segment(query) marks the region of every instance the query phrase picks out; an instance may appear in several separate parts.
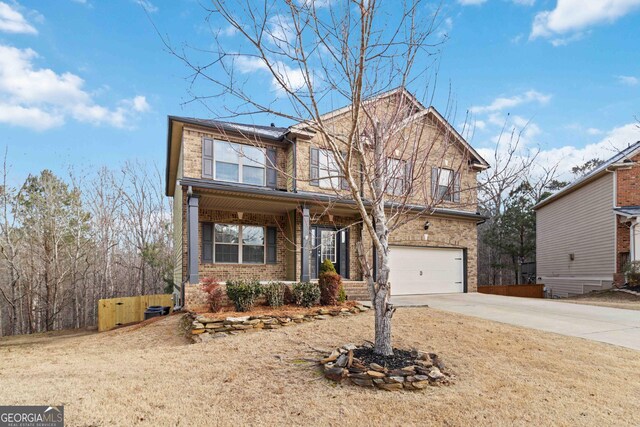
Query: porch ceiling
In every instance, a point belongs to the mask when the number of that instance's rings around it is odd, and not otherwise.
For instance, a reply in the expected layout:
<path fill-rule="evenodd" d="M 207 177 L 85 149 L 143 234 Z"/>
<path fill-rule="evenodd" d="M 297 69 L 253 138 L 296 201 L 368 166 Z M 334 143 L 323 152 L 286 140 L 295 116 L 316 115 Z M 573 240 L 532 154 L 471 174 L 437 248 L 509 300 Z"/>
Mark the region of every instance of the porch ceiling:
<path fill-rule="evenodd" d="M 282 214 L 297 208 L 297 203 L 291 202 L 285 202 L 277 200 L 260 198 L 249 198 L 238 195 L 201 194 L 200 202 L 199 204 L 201 208 L 229 211 L 235 211 L 255 213 Z"/>

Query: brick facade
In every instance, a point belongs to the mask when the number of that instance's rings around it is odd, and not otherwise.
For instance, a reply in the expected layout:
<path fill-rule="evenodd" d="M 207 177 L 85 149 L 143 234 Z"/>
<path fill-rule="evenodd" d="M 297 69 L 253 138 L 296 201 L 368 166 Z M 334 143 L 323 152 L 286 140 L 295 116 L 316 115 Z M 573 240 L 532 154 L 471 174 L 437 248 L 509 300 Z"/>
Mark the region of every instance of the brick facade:
<path fill-rule="evenodd" d="M 202 241 L 202 222 L 249 225 L 274 226 L 279 230 L 277 240 L 277 262 L 273 264 L 229 264 L 203 263 L 199 256 L 199 277 L 214 277 L 223 282 L 230 279 L 257 279 L 263 281 L 296 281 L 300 279 L 300 262 L 302 243 L 302 201 L 296 206 L 294 201 L 285 206 L 278 207 L 278 192 L 273 193 L 270 209 L 278 214 L 268 214 L 252 205 L 253 200 L 240 193 L 236 205 L 219 206 L 222 199 L 215 191 L 193 187 L 193 192 L 201 197 L 199 216 L 199 237 Z M 320 193 L 335 195 L 335 191 L 309 185 L 310 161 L 310 147 L 324 148 L 320 135 L 308 138 L 298 137 L 293 145 L 285 141 L 281 144 L 233 134 L 225 134 L 197 125 L 185 124 L 183 129 L 178 178 L 202 179 L 202 142 L 205 137 L 252 145 L 276 147 L 278 177 L 277 190 Z M 421 170 L 415 173 L 420 179 L 415 182 L 409 204 L 431 205 L 431 167 L 448 168 L 460 173 L 462 189 L 459 202 L 442 202 L 439 207 L 468 212 L 477 212 L 477 169 L 470 166 L 468 153 L 462 146 L 443 130 L 443 126 L 429 113 L 408 124 L 405 137 L 417 138 L 422 148 L 418 152 L 427 159 Z M 460 248 L 467 250 L 467 290 L 475 293 L 477 286 L 477 236 L 475 219 L 429 215 L 413 219 L 390 235 L 390 244 L 430 247 Z M 322 206 L 318 203 L 308 203 L 311 209 L 311 224 L 338 228 L 349 227 L 350 233 L 349 250 L 349 280 L 346 285 L 347 293 L 351 299 L 368 299 L 368 290 L 362 280 L 362 273 L 356 254 L 357 243 L 361 240 L 372 262 L 372 242 L 364 230 L 355 209 Z M 182 239 L 181 243 L 182 251 L 182 277 L 187 278 L 188 241 L 187 236 L 187 189 L 183 187 L 182 196 Z M 192 284 L 185 287 L 187 307 L 206 304 L 206 298 L 197 285 Z M 338 115 L 331 119 L 336 131 L 344 127 L 344 116 Z M 428 241 L 423 239 L 423 226 L 427 218 L 431 224 Z M 382 106 L 381 115 L 393 109 L 395 100 L 391 98 L 389 103 Z M 406 158 L 397 150 L 386 154 L 394 158 Z M 242 219 L 238 219 L 238 210 L 244 214 Z M 349 191 L 341 191 L 342 195 L 349 196 Z M 202 202 L 208 200 L 205 209 Z M 417 128 L 422 131 L 413 135 Z M 197 250 L 202 251 L 199 241 Z"/>
<path fill-rule="evenodd" d="M 635 164 L 628 169 L 619 169 L 615 172 L 616 186 L 616 198 L 615 203 L 617 207 L 630 206 L 640 206 L 640 154 L 638 154 L 631 159 Z M 624 283 L 624 276 L 623 272 L 626 264 L 629 260 L 631 247 L 630 228 L 625 217 L 617 214 L 616 219 L 616 270 L 615 279 L 616 283 Z"/>

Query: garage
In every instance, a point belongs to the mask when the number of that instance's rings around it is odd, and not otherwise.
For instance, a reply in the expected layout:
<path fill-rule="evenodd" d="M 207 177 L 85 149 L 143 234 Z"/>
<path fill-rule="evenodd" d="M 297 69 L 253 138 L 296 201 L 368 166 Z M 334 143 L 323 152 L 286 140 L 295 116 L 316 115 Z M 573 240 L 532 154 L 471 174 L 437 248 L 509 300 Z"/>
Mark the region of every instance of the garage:
<path fill-rule="evenodd" d="M 391 295 L 407 295 L 445 293 L 460 293 L 465 291 L 464 280 L 464 256 L 463 249 L 429 248 L 398 246 L 390 246 L 390 266 L 391 272 L 390 276 L 391 290 Z"/>

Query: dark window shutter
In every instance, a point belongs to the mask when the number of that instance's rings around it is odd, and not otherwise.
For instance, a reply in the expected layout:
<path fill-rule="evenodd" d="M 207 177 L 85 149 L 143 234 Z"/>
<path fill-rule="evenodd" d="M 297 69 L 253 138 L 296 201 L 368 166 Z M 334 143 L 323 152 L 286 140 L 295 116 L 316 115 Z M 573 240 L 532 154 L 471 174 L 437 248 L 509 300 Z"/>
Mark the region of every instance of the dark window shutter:
<path fill-rule="evenodd" d="M 432 167 L 431 174 L 431 189 L 432 197 L 436 202 L 438 198 L 438 168 L 436 167 Z"/>
<path fill-rule="evenodd" d="M 210 139 L 205 138 L 202 142 L 202 178 L 208 178 L 213 179 L 213 160 L 214 146 L 213 148 L 214 141 Z"/>
<path fill-rule="evenodd" d="M 405 170 L 404 181 L 403 194 L 411 190 L 412 178 L 412 166 L 410 162 L 411 161 L 406 161 L 405 164 Z"/>
<path fill-rule="evenodd" d="M 454 177 L 453 188 L 453 201 L 458 203 L 460 202 L 461 180 L 460 182 L 461 177 L 459 172 L 456 172 Z"/>
<path fill-rule="evenodd" d="M 319 179 L 318 181 L 319 173 L 319 152 L 317 148 L 310 147 L 310 176 L 309 174 L 310 179 L 310 185 L 315 186 L 319 186 Z"/>
<path fill-rule="evenodd" d="M 348 279 L 349 277 L 349 268 L 348 264 L 349 256 L 348 252 L 349 248 L 349 229 L 342 230 L 338 233 L 339 243 L 339 273 L 343 278 Z M 344 236 L 344 242 L 343 239 L 343 234 Z"/>
<path fill-rule="evenodd" d="M 277 155 L 277 151 L 275 147 L 268 147 L 266 150 L 266 183 L 267 187 L 273 188 L 277 188 L 277 172 L 276 167 Z"/>
<path fill-rule="evenodd" d="M 214 227 L 212 223 L 202 223 L 202 263 L 213 263 L 213 231 Z"/>
<path fill-rule="evenodd" d="M 266 262 L 269 264 L 277 264 L 277 227 L 267 227 L 266 232 Z"/>
<path fill-rule="evenodd" d="M 341 173 L 340 184 L 341 189 L 344 190 L 349 190 L 350 188 L 347 181 L 345 173 Z M 346 156 L 346 153 L 342 152 L 341 155 L 344 160 Z"/>

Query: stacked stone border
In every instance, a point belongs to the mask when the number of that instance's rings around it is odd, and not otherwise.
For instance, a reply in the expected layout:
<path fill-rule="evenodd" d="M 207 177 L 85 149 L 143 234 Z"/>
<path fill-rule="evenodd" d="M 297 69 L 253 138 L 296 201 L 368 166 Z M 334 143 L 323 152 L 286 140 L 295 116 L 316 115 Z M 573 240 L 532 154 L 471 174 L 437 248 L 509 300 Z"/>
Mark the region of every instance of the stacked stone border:
<path fill-rule="evenodd" d="M 292 314 L 269 314 L 249 315 L 238 317 L 211 317 L 204 314 L 198 314 L 194 312 L 189 312 L 184 315 L 184 322 L 188 337 L 194 342 L 201 342 L 213 338 L 223 338 L 229 336 L 283 328 L 307 322 L 329 319 L 335 317 L 347 317 L 357 315 L 370 309 L 359 304 L 354 306 L 336 309 L 320 308 L 310 309 L 308 313 Z"/>
<path fill-rule="evenodd" d="M 366 365 L 354 356 L 353 351 L 359 347 L 353 344 L 347 344 L 337 348 L 328 356 L 318 362 L 322 369 L 326 378 L 339 383 L 349 383 L 358 386 L 390 391 L 408 390 L 412 391 L 421 390 L 429 386 L 448 385 L 452 383 L 453 375 L 445 370 L 445 365 L 436 354 L 412 350 L 413 364 L 399 369 L 388 369 L 375 363 Z M 371 348 L 372 344 L 368 342 L 361 346 Z"/>

